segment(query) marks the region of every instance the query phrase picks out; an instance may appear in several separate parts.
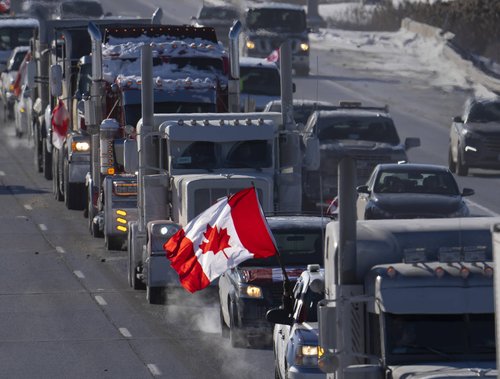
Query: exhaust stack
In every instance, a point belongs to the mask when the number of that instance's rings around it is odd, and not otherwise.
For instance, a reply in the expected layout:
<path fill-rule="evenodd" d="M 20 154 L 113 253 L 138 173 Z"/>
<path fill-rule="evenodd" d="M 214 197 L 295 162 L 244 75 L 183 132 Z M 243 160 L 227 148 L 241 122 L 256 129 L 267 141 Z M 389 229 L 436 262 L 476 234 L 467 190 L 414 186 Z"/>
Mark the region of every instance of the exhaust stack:
<path fill-rule="evenodd" d="M 228 104 L 229 112 L 234 113 L 240 112 L 240 81 L 239 83 L 240 76 L 239 53 L 239 36 L 242 30 L 242 23 L 238 20 L 236 20 L 230 29 L 229 34 L 229 47 L 230 69 L 230 77 L 228 83 Z"/>

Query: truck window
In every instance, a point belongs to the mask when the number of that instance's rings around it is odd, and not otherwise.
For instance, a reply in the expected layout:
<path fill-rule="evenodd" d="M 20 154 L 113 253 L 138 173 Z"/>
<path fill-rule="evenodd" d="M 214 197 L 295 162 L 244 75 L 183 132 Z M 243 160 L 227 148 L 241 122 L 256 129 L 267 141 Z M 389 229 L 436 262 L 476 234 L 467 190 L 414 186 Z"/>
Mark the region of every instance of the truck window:
<path fill-rule="evenodd" d="M 173 167 L 179 169 L 187 168 L 188 169 L 213 169 L 216 165 L 216 158 L 215 143 L 206 141 L 198 141 L 190 144 L 183 152 L 180 157 L 178 157 L 174 160 Z"/>
<path fill-rule="evenodd" d="M 272 150 L 268 141 L 262 140 L 255 140 L 251 141 L 245 141 L 234 145 L 230 150 L 227 155 L 224 167 L 231 168 L 267 168 L 272 166 Z"/>
<path fill-rule="evenodd" d="M 11 28 L 8 27 L 4 28 L 0 28 L 0 50 L 9 50 L 19 46 L 29 46 L 29 41 L 33 36 L 34 28 Z"/>
<path fill-rule="evenodd" d="M 250 9 L 246 16 L 246 25 L 250 30 L 269 29 L 279 30 L 285 32 L 299 33 L 306 30 L 306 21 L 305 12 L 301 10 L 289 9 L 276 9 L 270 8 L 268 9 Z"/>
<path fill-rule="evenodd" d="M 255 95 L 280 96 L 280 76 L 278 68 L 268 67 L 250 67 L 242 66 L 240 70 L 240 74 L 241 92 L 246 94 Z"/>

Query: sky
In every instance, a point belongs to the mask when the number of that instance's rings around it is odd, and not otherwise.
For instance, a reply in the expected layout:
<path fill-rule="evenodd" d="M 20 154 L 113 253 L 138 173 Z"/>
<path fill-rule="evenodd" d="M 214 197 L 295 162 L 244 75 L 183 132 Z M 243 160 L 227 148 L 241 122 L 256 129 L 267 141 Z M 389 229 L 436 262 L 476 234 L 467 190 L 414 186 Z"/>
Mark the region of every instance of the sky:
<path fill-rule="evenodd" d="M 435 38 L 428 39 L 404 29 L 394 32 L 377 32 L 351 31 L 330 28 L 326 29 L 320 29 L 319 33 L 309 35 L 314 49 L 325 50 L 338 49 L 369 53 L 372 58 L 361 63 L 368 69 L 372 68 L 378 71 L 397 72 L 400 76 L 420 78 L 427 76 L 433 80 L 435 85 L 445 88 L 456 88 L 471 89 L 475 91 L 477 95 L 486 97 L 493 96 L 493 93 L 470 78 L 464 70 L 453 62 L 447 59 L 443 53 L 445 41 Z M 319 13 L 323 18 L 344 19 L 351 17 L 355 8 L 361 7 L 359 3 L 341 3 L 337 4 L 323 4 L 319 6 Z M 368 13 L 373 6 L 364 6 Z M 496 69 L 500 72 L 496 64 Z"/>

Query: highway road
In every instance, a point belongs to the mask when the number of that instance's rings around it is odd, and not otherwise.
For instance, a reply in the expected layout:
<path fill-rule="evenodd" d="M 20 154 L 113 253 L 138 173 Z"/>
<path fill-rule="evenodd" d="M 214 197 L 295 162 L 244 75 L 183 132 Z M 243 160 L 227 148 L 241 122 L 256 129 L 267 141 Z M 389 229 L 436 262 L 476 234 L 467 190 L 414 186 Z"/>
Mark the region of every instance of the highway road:
<path fill-rule="evenodd" d="M 51 183 L 34 171 L 32 146 L 29 141 L 16 139 L 12 125 L 3 123 L 0 128 L 0 215 L 2 225 L 0 232 L 0 357 L 1 377 L 18 378 L 274 378 L 273 358 L 271 349 L 234 349 L 220 336 L 218 306 L 215 293 L 209 290 L 193 295 L 180 291 L 170 294 L 168 305 L 148 305 L 143 291 L 133 291 L 127 284 L 125 252 L 105 251 L 102 239 L 92 239 L 87 230 L 87 222 L 81 212 L 69 211 L 52 197 Z M 389 104 L 401 137 L 421 137 L 422 147 L 409 151 L 411 161 L 446 164 L 448 129 L 452 116 L 458 113 L 468 94 L 462 91 L 446 92 L 432 87 L 429 83 L 406 79 L 385 73 L 348 68 L 353 59 L 363 60 L 371 57 L 346 55 L 317 49 L 313 45 L 311 77 L 295 79 L 297 90 L 296 97 L 326 100 L 360 100 L 368 104 Z M 495 172 L 476 171 L 468 178 L 459 178 L 459 185 L 474 188 L 477 194 L 471 198 L 475 215 L 500 214 L 500 201 L 497 195 L 500 175 Z M 157 4 L 162 6 L 166 15 L 165 22 L 187 22 L 202 3 L 189 1 L 176 4 L 175 8 L 168 1 L 137 1 L 120 4 L 124 13 L 147 16 Z M 103 0 L 104 8 L 118 15 L 116 2 Z"/>

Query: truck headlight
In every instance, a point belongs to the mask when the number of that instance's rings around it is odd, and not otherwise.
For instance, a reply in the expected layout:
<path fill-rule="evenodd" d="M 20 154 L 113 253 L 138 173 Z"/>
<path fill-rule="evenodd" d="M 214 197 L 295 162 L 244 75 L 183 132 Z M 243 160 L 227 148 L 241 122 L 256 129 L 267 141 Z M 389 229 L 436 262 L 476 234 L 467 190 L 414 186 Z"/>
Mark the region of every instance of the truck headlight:
<path fill-rule="evenodd" d="M 240 287 L 240 296 L 246 298 L 252 298 L 259 299 L 263 298 L 263 293 L 261 287 L 247 284 L 241 284 Z"/>
<path fill-rule="evenodd" d="M 87 142 L 79 142 L 73 141 L 71 146 L 73 152 L 85 152 L 89 151 L 90 147 L 90 144 Z"/>
<path fill-rule="evenodd" d="M 314 345 L 298 345 L 295 358 L 295 364 L 299 366 L 307 366 L 312 367 L 318 365 L 318 355 L 319 351 L 318 346 Z"/>
<path fill-rule="evenodd" d="M 255 47 L 255 43 L 253 41 L 249 40 L 247 40 L 246 43 L 246 47 L 251 50 L 253 50 Z"/>
<path fill-rule="evenodd" d="M 308 51 L 309 49 L 309 45 L 307 44 L 309 43 L 303 42 L 301 43 L 300 44 L 300 49 L 303 51 Z"/>

